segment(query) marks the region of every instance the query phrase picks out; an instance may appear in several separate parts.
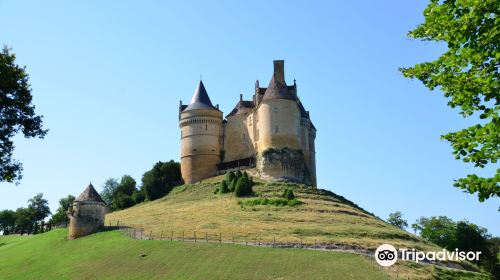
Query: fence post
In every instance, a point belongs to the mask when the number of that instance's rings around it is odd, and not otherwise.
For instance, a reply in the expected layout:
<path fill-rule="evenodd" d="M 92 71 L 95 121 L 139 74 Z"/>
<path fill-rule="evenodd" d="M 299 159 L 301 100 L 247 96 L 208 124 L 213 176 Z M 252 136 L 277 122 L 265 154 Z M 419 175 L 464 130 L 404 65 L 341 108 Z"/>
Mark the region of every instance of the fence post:
<path fill-rule="evenodd" d="M 149 240 L 153 240 L 152 230 L 151 232 L 150 230 L 150 235 Z"/>
<path fill-rule="evenodd" d="M 162 227 L 162 229 L 160 239 L 161 240 L 163 240 L 163 231 L 164 231 Z"/>
<path fill-rule="evenodd" d="M 173 229 L 171 232 L 171 236 L 170 240 L 172 243 L 173 239 Z"/>
<path fill-rule="evenodd" d="M 143 233 L 143 229 L 141 227 L 140 232 L 140 240 L 142 240 Z"/>
<path fill-rule="evenodd" d="M 274 235 L 273 237 L 273 247 L 277 246 L 276 245 L 276 240 Z"/>
<path fill-rule="evenodd" d="M 246 235 L 245 238 L 245 245 L 248 245 L 248 235 Z"/>
<path fill-rule="evenodd" d="M 197 242 L 196 235 L 196 231 L 194 231 L 194 242 L 196 243 Z"/>
<path fill-rule="evenodd" d="M 258 242 L 258 246 L 262 245 L 261 244 L 260 236 L 259 235 Z"/>
<path fill-rule="evenodd" d="M 206 242 L 208 242 L 208 236 L 207 231 L 205 235 Z"/>
<path fill-rule="evenodd" d="M 221 233 L 219 233 L 219 242 L 220 244 L 222 239 L 221 238 Z"/>
<path fill-rule="evenodd" d="M 232 233 L 232 243 L 234 244 L 235 243 L 234 238 L 234 233 Z"/>
<path fill-rule="evenodd" d="M 134 226 L 133 231 L 133 238 L 136 239 L 136 230 Z"/>
<path fill-rule="evenodd" d="M 184 230 L 182 233 L 182 241 L 184 241 Z"/>

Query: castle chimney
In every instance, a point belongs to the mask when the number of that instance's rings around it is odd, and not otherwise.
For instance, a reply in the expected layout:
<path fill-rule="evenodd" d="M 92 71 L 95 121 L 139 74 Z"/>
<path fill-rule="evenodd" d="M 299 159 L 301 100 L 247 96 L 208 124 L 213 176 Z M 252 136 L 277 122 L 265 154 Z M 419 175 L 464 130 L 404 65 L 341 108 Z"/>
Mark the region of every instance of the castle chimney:
<path fill-rule="evenodd" d="M 284 85 L 285 84 L 284 69 L 284 60 L 275 60 L 273 61 L 274 65 L 274 72 L 273 77 L 275 82 L 278 82 Z"/>
<path fill-rule="evenodd" d="M 240 94 L 240 102 L 243 101 L 243 94 Z"/>

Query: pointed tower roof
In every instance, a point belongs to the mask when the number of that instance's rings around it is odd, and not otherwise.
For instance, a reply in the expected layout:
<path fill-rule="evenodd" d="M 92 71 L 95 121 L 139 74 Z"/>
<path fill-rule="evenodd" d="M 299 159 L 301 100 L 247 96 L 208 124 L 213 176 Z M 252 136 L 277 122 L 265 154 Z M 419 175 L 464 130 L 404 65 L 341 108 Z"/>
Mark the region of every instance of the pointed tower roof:
<path fill-rule="evenodd" d="M 213 109 L 217 110 L 212 104 L 207 92 L 201 79 L 195 91 L 190 103 L 185 109 L 185 111 L 187 110 L 200 109 Z"/>
<path fill-rule="evenodd" d="M 104 201 L 95 189 L 91 183 L 90 183 L 88 187 L 74 200 L 77 201 L 88 201 L 101 202 L 105 204 L 106 204 Z"/>

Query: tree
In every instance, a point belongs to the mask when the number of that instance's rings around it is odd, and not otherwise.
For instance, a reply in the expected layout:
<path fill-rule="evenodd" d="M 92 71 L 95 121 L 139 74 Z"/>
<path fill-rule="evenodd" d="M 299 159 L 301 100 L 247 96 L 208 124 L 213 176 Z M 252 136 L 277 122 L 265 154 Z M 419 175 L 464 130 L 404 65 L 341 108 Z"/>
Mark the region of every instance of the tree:
<path fill-rule="evenodd" d="M 12 158 L 14 146 L 12 139 L 17 133 L 22 132 L 25 138 L 42 138 L 47 134 L 48 130 L 44 130 L 42 126 L 42 116 L 35 115 L 35 107 L 32 103 L 32 96 L 30 84 L 28 83 L 29 77 L 25 70 L 25 67 L 21 67 L 15 63 L 16 55 L 10 52 L 11 50 L 4 46 L 0 54 L 0 156 L 0 182 L 19 182 L 22 178 L 22 164 L 16 160 Z"/>
<path fill-rule="evenodd" d="M 142 180 L 142 185 L 147 199 L 151 201 L 162 197 L 171 191 L 174 186 L 182 184 L 182 179 L 180 167 L 179 163 L 172 160 L 168 162 L 159 162 L 154 165 L 152 169 L 144 173 Z"/>
<path fill-rule="evenodd" d="M 421 237 L 438 245 L 448 249 L 453 250 L 456 248 L 452 248 L 456 241 L 456 223 L 448 217 L 444 216 L 439 216 L 437 217 L 432 217 L 428 218 L 422 217 L 416 221 L 416 225 L 417 224 L 420 231 Z"/>
<path fill-rule="evenodd" d="M 119 210 L 128 208 L 134 205 L 135 203 L 131 196 L 122 192 L 118 192 L 116 196 L 114 197 L 112 207 L 114 209 Z"/>
<path fill-rule="evenodd" d="M 500 25 L 497 17 L 500 11 L 500 7 L 497 0 L 450 0 L 444 1 L 432 0 L 424 11 L 425 21 L 414 30 L 409 32 L 407 36 L 427 41 L 446 42 L 449 49 L 435 61 L 421 63 L 409 68 L 399 68 L 405 77 L 416 78 L 431 90 L 438 88 L 442 90 L 445 97 L 449 99 L 448 106 L 455 108 L 460 108 L 460 114 L 464 117 L 477 116 L 481 119 L 479 123 L 464 129 L 446 134 L 441 137 L 451 143 L 455 158 L 482 168 L 489 164 L 496 164 L 500 154 L 500 88 L 499 75 L 500 55 L 499 44 Z M 454 186 L 465 190 L 471 193 L 477 193 L 480 201 L 496 196 L 500 196 L 500 169 L 497 169 L 495 174 L 488 178 L 481 177 L 474 174 L 455 180 Z"/>
<path fill-rule="evenodd" d="M 142 203 L 145 199 L 145 195 L 143 191 L 144 190 L 138 190 L 136 189 L 132 195 L 132 197 L 131 197 L 135 204 L 137 204 Z"/>
<path fill-rule="evenodd" d="M 50 208 L 49 208 L 47 200 L 43 198 L 43 194 L 39 193 L 32 198 L 28 200 L 28 207 L 31 211 L 33 215 L 33 221 L 37 224 L 51 214 Z"/>
<path fill-rule="evenodd" d="M 13 231 L 15 224 L 16 219 L 15 212 L 10 210 L 2 210 L 4 211 L 0 211 L 0 231 L 3 231 L 3 234 L 6 235 L 10 234 Z"/>
<path fill-rule="evenodd" d="M 22 235 L 25 231 L 28 235 L 29 234 L 33 232 L 33 227 L 35 219 L 34 218 L 34 214 L 32 209 L 28 208 L 21 207 L 17 209 L 16 210 L 15 215 L 16 219 L 15 224 L 15 231 L 20 233 Z"/>
<path fill-rule="evenodd" d="M 111 206 L 113 201 L 113 197 L 115 194 L 117 187 L 118 189 L 119 184 L 118 180 L 114 178 L 108 178 L 104 183 L 102 187 L 103 191 L 100 194 L 103 200 L 110 206 Z"/>
<path fill-rule="evenodd" d="M 119 192 L 126 194 L 130 196 L 133 194 L 136 189 L 136 181 L 129 175 L 126 175 L 122 176 L 119 186 L 118 186 L 116 191 Z"/>
<path fill-rule="evenodd" d="M 397 212 L 391 213 L 390 212 L 389 217 L 387 221 L 390 224 L 404 230 L 408 225 L 407 221 L 404 219 L 402 213 L 399 211 L 395 211 Z"/>
<path fill-rule="evenodd" d="M 68 223 L 69 221 L 66 213 L 68 209 L 73 203 L 75 199 L 75 197 L 71 195 L 68 195 L 68 196 L 59 200 L 59 206 L 54 215 L 53 214 L 50 220 L 50 224 L 55 224 Z"/>

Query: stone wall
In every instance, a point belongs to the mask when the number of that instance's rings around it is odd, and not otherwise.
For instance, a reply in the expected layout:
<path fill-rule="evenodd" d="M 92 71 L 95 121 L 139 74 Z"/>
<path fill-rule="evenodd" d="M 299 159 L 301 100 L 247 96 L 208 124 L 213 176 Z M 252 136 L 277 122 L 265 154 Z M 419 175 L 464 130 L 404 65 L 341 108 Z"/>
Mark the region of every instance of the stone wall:
<path fill-rule="evenodd" d="M 247 123 L 247 114 L 239 114 L 227 118 L 227 122 L 224 129 L 224 150 L 225 154 L 224 159 L 225 162 L 237 160 L 255 156 L 254 144 L 253 143 L 252 134 L 250 130 L 252 127 L 251 123 Z"/>
<path fill-rule="evenodd" d="M 256 164 L 256 168 L 259 173 L 260 177 L 267 178 L 273 178 L 276 180 L 281 180 L 302 183 L 310 185 L 314 185 L 309 169 L 305 161 L 304 156 L 301 150 L 292 149 L 284 147 L 286 148 L 270 148 L 257 155 Z"/>

